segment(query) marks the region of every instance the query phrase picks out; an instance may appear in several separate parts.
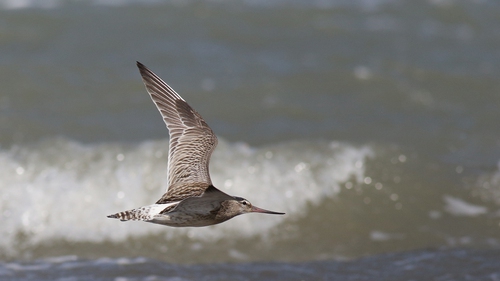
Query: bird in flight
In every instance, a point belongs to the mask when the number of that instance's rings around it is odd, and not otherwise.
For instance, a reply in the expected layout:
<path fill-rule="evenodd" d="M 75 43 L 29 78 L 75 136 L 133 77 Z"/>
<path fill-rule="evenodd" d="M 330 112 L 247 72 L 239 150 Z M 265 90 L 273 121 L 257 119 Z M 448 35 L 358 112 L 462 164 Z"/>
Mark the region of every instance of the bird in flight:
<path fill-rule="evenodd" d="M 107 217 L 119 219 L 122 221 L 137 220 L 175 227 L 196 227 L 207 226 L 221 223 L 241 214 L 252 213 L 259 213 L 283 215 L 284 213 L 270 211 L 253 206 L 247 199 L 229 195 L 219 190 L 212 184 L 209 173 L 209 163 L 210 157 L 217 144 L 217 137 L 199 113 L 194 110 L 189 104 L 158 76 L 141 63 L 136 62 L 147 90 L 156 106 L 160 112 L 170 134 L 168 161 L 168 187 L 166 193 L 154 204 L 110 215 Z"/>

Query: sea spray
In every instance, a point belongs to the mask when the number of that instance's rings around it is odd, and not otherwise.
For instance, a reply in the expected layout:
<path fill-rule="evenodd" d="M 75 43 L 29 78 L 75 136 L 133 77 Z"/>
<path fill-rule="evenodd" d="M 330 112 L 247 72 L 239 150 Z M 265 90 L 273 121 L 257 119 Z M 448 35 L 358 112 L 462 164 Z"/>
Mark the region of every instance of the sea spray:
<path fill-rule="evenodd" d="M 221 140 L 212 158 L 211 169 L 213 183 L 222 190 L 251 200 L 255 205 L 288 213 L 285 217 L 262 217 L 250 215 L 238 217 L 233 223 L 224 223 L 217 227 L 176 229 L 151 225 L 139 222 L 124 223 L 107 219 L 106 216 L 119 210 L 146 205 L 154 202 L 165 192 L 167 179 L 168 140 L 146 141 L 135 144 L 112 143 L 84 144 L 63 138 L 52 138 L 29 145 L 16 145 L 0 151 L 1 178 L 0 187 L 0 210 L 3 226 L 0 231 L 3 238 L 0 242 L 0 246 L 4 252 L 15 256 L 20 249 L 19 236 L 23 238 L 22 249 L 28 249 L 48 241 L 60 240 L 71 242 L 101 243 L 105 241 L 122 242 L 129 238 L 163 234 L 167 240 L 182 236 L 203 241 L 215 241 L 231 236 L 240 238 L 264 235 L 271 229 L 284 221 L 306 216 L 305 207 L 309 204 L 317 204 L 325 198 L 335 196 L 340 190 L 340 185 L 351 178 L 361 182 L 364 176 L 364 161 L 375 154 L 369 147 L 359 147 L 337 142 L 292 142 L 275 144 L 254 148 L 242 143 L 231 144 Z"/>

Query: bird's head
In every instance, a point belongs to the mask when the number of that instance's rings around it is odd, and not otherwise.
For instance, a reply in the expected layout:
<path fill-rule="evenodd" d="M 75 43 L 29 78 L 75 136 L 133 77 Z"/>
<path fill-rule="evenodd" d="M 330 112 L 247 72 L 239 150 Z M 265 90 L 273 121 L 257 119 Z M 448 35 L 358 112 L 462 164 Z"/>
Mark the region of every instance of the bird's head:
<path fill-rule="evenodd" d="M 222 201 L 220 209 L 217 212 L 215 219 L 218 223 L 225 221 L 239 215 L 249 213 L 257 213 L 274 214 L 283 215 L 284 213 L 270 211 L 253 206 L 249 201 L 243 198 L 239 197 L 234 197 L 231 199 Z"/>
<path fill-rule="evenodd" d="M 285 213 L 271 211 L 263 209 L 257 207 L 252 205 L 248 200 L 240 197 L 234 197 L 235 199 L 231 201 L 230 205 L 235 212 L 237 215 L 249 213 L 260 213 L 271 214 L 282 215 Z"/>

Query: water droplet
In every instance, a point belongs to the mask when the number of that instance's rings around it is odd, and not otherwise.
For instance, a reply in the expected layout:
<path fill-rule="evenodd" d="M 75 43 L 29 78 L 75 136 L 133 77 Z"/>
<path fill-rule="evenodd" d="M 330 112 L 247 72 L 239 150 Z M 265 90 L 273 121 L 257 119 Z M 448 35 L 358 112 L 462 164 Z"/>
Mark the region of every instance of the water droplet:
<path fill-rule="evenodd" d="M 124 155 L 120 153 L 120 155 L 119 153 L 116 157 L 117 161 L 122 161 L 126 158 L 125 157 Z"/>
<path fill-rule="evenodd" d="M 370 185 L 372 181 L 371 177 L 365 177 L 364 179 L 364 183 L 368 185 L 369 183 Z"/>
<path fill-rule="evenodd" d="M 398 160 L 402 163 L 406 162 L 407 158 L 405 155 L 401 154 L 400 156 L 399 154 Z"/>
<path fill-rule="evenodd" d="M 117 198 L 122 199 L 124 198 L 125 194 L 123 191 L 119 191 L 117 194 Z"/>
<path fill-rule="evenodd" d="M 301 162 L 294 167 L 296 168 L 294 168 L 297 173 L 301 172 L 303 170 L 307 168 L 305 167 L 307 167 L 305 163 Z"/>
<path fill-rule="evenodd" d="M 26 170 L 22 167 L 20 166 L 16 168 L 16 172 L 18 175 L 22 175 L 25 171 Z"/>

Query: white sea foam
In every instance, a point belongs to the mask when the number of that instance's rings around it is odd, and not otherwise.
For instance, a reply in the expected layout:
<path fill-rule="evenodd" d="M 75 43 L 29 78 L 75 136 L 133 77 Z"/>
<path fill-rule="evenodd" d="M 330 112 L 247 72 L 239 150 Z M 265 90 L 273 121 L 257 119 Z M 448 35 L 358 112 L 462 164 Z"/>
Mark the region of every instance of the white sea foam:
<path fill-rule="evenodd" d="M 456 198 L 448 195 L 444 195 L 443 198 L 446 204 L 443 208 L 449 213 L 456 216 L 468 216 L 472 217 L 485 214 L 487 213 L 487 208 L 483 206 L 474 205 L 459 198 Z"/>
<path fill-rule="evenodd" d="M 136 145 L 108 144 L 86 145 L 60 138 L 47 140 L 31 146 L 15 146 L 7 150 L 0 150 L 0 213 L 2 220 L 0 247 L 6 251 L 15 251 L 16 238 L 19 233 L 23 234 L 28 243 L 36 244 L 55 239 L 71 241 L 101 242 L 105 240 L 119 242 L 127 238 L 153 234 L 164 234 L 168 240 L 183 235 L 196 239 L 220 239 L 228 235 L 247 236 L 267 234 L 269 229 L 288 219 L 306 215 L 304 211 L 306 204 L 318 204 L 326 197 L 332 197 L 338 193 L 343 182 L 354 179 L 361 183 L 364 177 L 364 160 L 374 154 L 369 147 L 355 147 L 344 143 L 300 142 L 253 148 L 243 144 L 229 144 L 221 139 L 211 162 L 212 179 L 215 185 L 229 194 L 245 197 L 258 207 L 286 212 L 287 216 L 244 215 L 214 227 L 177 229 L 140 222 L 122 222 L 105 218 L 109 214 L 153 203 L 162 195 L 166 187 L 167 151 L 168 141 L 148 141 Z"/>

